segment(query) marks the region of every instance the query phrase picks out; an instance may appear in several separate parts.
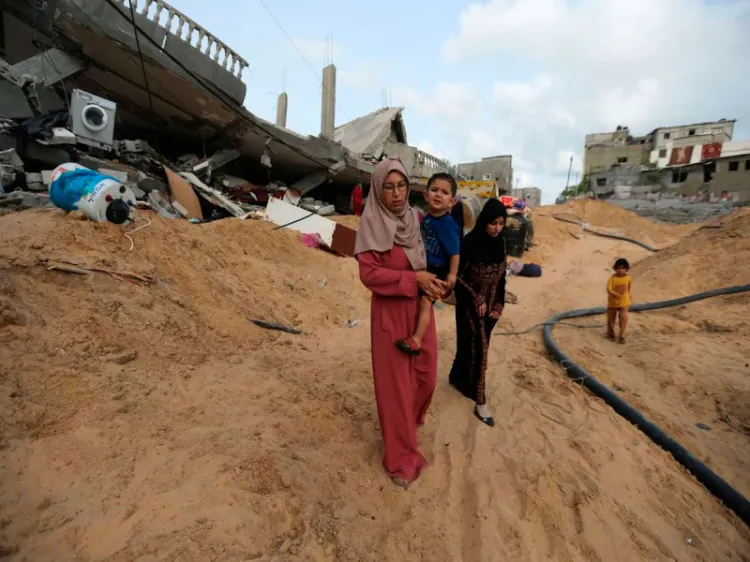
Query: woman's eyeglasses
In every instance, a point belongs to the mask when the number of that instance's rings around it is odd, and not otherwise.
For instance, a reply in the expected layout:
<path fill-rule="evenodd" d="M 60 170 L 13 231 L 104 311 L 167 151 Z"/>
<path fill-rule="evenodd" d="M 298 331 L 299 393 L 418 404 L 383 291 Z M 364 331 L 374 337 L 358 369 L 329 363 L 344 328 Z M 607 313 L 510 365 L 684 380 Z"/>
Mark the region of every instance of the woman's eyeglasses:
<path fill-rule="evenodd" d="M 397 191 L 404 192 L 408 190 L 409 185 L 407 181 L 402 181 L 397 184 L 389 183 L 385 183 L 383 186 L 383 190 L 393 192 Z"/>

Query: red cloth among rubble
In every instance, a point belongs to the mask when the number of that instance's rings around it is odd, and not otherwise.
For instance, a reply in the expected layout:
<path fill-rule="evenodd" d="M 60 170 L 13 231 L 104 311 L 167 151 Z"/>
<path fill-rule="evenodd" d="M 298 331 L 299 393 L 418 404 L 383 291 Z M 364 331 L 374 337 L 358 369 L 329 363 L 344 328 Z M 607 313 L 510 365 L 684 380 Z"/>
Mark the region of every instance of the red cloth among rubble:
<path fill-rule="evenodd" d="M 416 276 L 403 249 L 395 244 L 392 249 L 382 253 L 371 251 L 357 254 L 361 281 L 372 292 L 371 315 L 371 349 L 376 402 L 384 446 L 383 464 L 389 476 L 413 481 L 429 463 L 418 449 L 417 426 L 423 424 L 435 389 L 437 370 L 437 334 L 433 315 L 423 340 L 420 355 L 412 357 L 398 350 L 394 342 L 413 333 L 416 327 L 418 312 L 418 297 Z"/>
<path fill-rule="evenodd" d="M 357 216 L 361 216 L 364 208 L 363 197 L 363 190 L 361 185 L 356 185 L 352 191 L 351 198 L 351 202 L 352 212 Z"/>

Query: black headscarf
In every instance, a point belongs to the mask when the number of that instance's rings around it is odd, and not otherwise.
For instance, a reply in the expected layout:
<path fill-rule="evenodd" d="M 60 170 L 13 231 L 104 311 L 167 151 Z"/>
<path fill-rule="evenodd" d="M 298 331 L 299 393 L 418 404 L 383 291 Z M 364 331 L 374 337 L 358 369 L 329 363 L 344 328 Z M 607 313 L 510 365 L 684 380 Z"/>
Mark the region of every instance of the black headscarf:
<path fill-rule="evenodd" d="M 496 199 L 489 199 L 482 209 L 471 232 L 465 236 L 462 242 L 461 261 L 461 270 L 470 263 L 496 264 L 504 262 L 506 258 L 506 245 L 503 231 L 496 237 L 490 236 L 487 232 L 487 226 L 492 223 L 500 217 L 507 218 L 507 212 L 504 204 Z"/>

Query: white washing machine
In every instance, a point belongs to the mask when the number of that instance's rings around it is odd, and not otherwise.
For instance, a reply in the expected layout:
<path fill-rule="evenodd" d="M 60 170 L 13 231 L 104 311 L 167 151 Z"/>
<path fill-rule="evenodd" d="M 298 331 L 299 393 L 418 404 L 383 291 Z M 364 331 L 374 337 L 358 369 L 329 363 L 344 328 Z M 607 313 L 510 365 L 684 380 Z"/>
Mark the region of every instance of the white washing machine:
<path fill-rule="evenodd" d="M 73 90 L 71 98 L 70 111 L 72 133 L 76 135 L 78 142 L 111 151 L 114 138 L 116 103 L 111 101 L 80 90 Z"/>

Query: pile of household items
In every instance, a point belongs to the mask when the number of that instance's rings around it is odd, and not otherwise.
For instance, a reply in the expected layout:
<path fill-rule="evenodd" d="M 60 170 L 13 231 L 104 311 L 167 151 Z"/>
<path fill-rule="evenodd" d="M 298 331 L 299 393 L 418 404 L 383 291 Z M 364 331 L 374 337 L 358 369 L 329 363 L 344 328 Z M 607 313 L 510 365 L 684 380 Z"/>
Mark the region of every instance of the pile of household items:
<path fill-rule="evenodd" d="M 36 207 L 59 207 L 67 211 L 82 210 L 89 218 L 119 223 L 132 221 L 136 208 L 149 208 L 166 218 L 184 218 L 196 224 L 229 217 L 263 218 L 284 226 L 288 223 L 301 232 L 318 236 L 321 246 L 331 248 L 336 222 L 315 220 L 336 213 L 336 208 L 328 203 L 301 195 L 280 182 L 272 181 L 269 161 L 267 181 L 262 186 L 241 178 L 243 168 L 239 150 L 231 146 L 218 147 L 209 155 L 186 154 L 174 160 L 168 159 L 145 140 L 117 139 L 115 124 L 116 104 L 80 90 L 73 90 L 71 97 L 52 104 L 40 104 L 38 95 L 25 100 L 34 109 L 32 118 L 7 118 L 0 115 L 0 214 Z M 129 205 L 131 209 L 118 208 L 122 204 Z M 350 253 L 346 243 L 344 253 Z"/>

